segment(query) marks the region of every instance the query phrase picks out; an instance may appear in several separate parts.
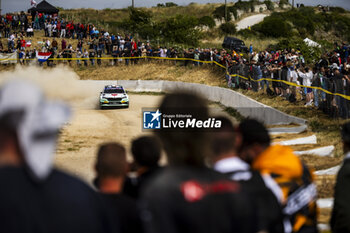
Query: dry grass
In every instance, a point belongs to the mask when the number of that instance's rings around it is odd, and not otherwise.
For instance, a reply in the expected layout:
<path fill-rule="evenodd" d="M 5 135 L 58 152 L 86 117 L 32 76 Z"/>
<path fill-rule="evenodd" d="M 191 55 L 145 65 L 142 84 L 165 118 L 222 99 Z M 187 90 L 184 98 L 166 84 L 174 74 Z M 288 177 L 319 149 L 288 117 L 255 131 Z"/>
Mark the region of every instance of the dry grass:
<path fill-rule="evenodd" d="M 342 160 L 341 158 L 332 157 L 328 157 L 328 156 L 323 157 L 312 155 L 304 155 L 300 156 L 301 160 L 305 163 L 311 168 L 315 170 L 321 170 L 336 166 L 340 164 Z"/>
<path fill-rule="evenodd" d="M 304 107 L 303 102 L 299 101 L 296 103 L 291 103 L 287 101 L 281 97 L 270 97 L 265 94 L 260 92 L 256 93 L 251 91 L 241 90 L 237 90 L 241 93 L 250 97 L 260 102 L 273 107 L 286 113 L 289 114 L 306 119 L 308 122 L 309 129 L 316 134 L 319 147 L 320 146 L 325 146 L 334 145 L 336 149 L 335 150 L 335 157 L 342 157 L 342 145 L 341 141 L 340 132 L 341 125 L 347 121 L 345 120 L 337 119 L 333 119 L 314 108 L 308 108 Z"/>
<path fill-rule="evenodd" d="M 244 41 L 247 47 L 251 44 L 253 45 L 253 49 L 256 51 L 262 51 L 266 49 L 271 45 L 278 44 L 278 39 L 268 38 L 261 39 L 257 38 L 244 38 L 240 36 L 236 35 L 233 36 L 236 37 Z M 210 34 L 211 38 L 209 40 L 208 38 L 201 40 L 201 44 L 200 42 L 201 47 L 208 47 L 221 48 L 224 38 L 224 36 L 222 36 L 216 37 L 218 36 L 212 37 Z M 219 33 L 218 30 L 217 31 L 214 35 Z"/>
<path fill-rule="evenodd" d="M 318 218 L 318 222 L 321 223 L 328 224 L 330 220 L 331 212 L 332 210 L 329 208 L 325 208 L 327 209 L 320 209 L 319 215 Z M 329 231 L 323 231 L 323 233 L 329 233 Z"/>
<path fill-rule="evenodd" d="M 107 8 L 102 10 L 88 9 L 66 9 L 61 11 L 60 14 L 69 20 L 74 19 L 72 20 L 83 22 L 90 22 L 96 24 L 96 25 L 103 24 L 106 22 L 119 22 L 123 20 L 129 18 L 128 9 L 111 9 Z M 163 22 L 166 18 L 173 17 L 179 14 L 184 15 L 189 15 L 194 16 L 198 18 L 206 15 L 211 16 L 213 11 L 217 7 L 222 4 L 209 3 L 207 4 L 199 4 L 193 3 L 186 6 L 164 7 L 138 8 L 148 12 L 152 14 L 154 22 Z"/>
<path fill-rule="evenodd" d="M 91 67 L 87 67 L 77 68 L 75 70 L 80 77 L 84 80 L 88 79 L 101 80 L 136 80 L 140 79 L 145 80 L 162 80 L 177 81 L 197 83 L 205 84 L 209 84 L 215 86 L 224 86 L 225 82 L 221 72 L 211 66 L 206 66 L 203 68 L 198 68 L 191 66 L 186 67 L 169 65 L 167 62 L 158 62 L 160 63 L 142 64 L 131 66 L 120 65 L 116 67 L 107 66 L 102 68 Z"/>
<path fill-rule="evenodd" d="M 305 131 L 307 132 L 304 132 L 300 134 L 284 134 L 272 135 L 271 137 L 274 142 L 277 142 L 293 139 L 305 137 L 312 136 L 314 133 L 310 131 Z"/>

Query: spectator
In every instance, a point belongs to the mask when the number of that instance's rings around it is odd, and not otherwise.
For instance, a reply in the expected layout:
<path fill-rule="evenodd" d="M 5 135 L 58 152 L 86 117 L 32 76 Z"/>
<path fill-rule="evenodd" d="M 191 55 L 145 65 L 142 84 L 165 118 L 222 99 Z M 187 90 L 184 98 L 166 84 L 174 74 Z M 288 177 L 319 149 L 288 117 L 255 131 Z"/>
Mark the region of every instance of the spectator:
<path fill-rule="evenodd" d="M 95 184 L 100 191 L 102 197 L 111 211 L 116 222 L 120 224 L 121 233 L 142 233 L 143 229 L 139 211 L 135 201 L 121 193 L 128 166 L 126 159 L 126 152 L 124 147 L 117 143 L 108 143 L 100 146 L 97 156 L 97 160 L 95 166 L 97 176 Z"/>
<path fill-rule="evenodd" d="M 238 130 L 242 138 L 242 143 L 239 150 L 240 157 L 251 165 L 254 170 L 260 171 L 263 175 L 268 174 L 273 177 L 275 181 L 280 187 L 282 195 L 283 211 L 285 217 L 284 222 L 285 232 L 289 232 L 302 233 L 307 232 L 314 233 L 318 232 L 317 225 L 316 187 L 313 182 L 312 174 L 308 169 L 293 152 L 291 148 L 279 145 L 270 145 L 271 140 L 269 136 L 268 132 L 264 126 L 256 120 L 249 119 L 240 122 Z M 302 196 L 304 192 L 306 196 Z"/>
<path fill-rule="evenodd" d="M 343 164 L 337 176 L 335 188 L 333 209 L 330 223 L 331 227 L 333 233 L 343 233 L 350 232 L 350 224 L 349 220 L 350 216 L 350 199 L 349 201 L 350 193 L 350 189 L 349 191 L 350 183 L 349 175 L 350 169 L 350 159 L 349 161 L 350 155 L 350 124 L 346 122 L 343 126 L 341 134 L 342 134 L 343 146 L 344 153 L 345 155 Z"/>
<path fill-rule="evenodd" d="M 41 91 L 34 85 L 21 81 L 13 81 L 6 84 L 1 88 L 0 99 L 0 183 L 0 202 L 1 232 L 25 233 L 44 232 L 90 233 L 110 232 L 115 231 L 108 215 L 96 193 L 81 181 L 53 168 L 53 156 L 59 130 L 67 121 L 70 114 L 66 105 L 45 100 Z M 11 98 L 12 93 L 17 93 L 15 100 Z"/>
<path fill-rule="evenodd" d="M 241 138 L 235 136 L 235 130 L 230 120 L 223 117 L 215 118 L 222 121 L 222 126 L 220 129 L 216 130 L 212 144 L 213 150 L 213 155 L 212 160 L 214 164 L 213 168 L 217 171 L 225 174 L 233 180 L 240 182 L 245 189 L 248 190 L 249 196 L 251 203 L 254 203 L 254 207 L 257 221 L 255 232 L 284 232 L 283 228 L 281 207 L 278 199 L 281 195 L 280 190 L 272 178 L 267 174 L 262 175 L 258 172 L 251 170 L 249 165 L 238 157 L 236 149 Z M 276 191 L 276 196 L 272 193 Z"/>
<path fill-rule="evenodd" d="M 130 177 L 126 178 L 124 185 L 124 193 L 129 196 L 133 198 L 138 199 L 141 190 L 145 183 L 155 174 L 161 169 L 158 164 L 161 154 L 161 147 L 158 139 L 152 136 L 144 136 L 134 140 L 132 143 L 132 147 L 131 149 L 135 167 L 136 167 L 136 177 Z"/>
<path fill-rule="evenodd" d="M 312 92 L 313 92 L 311 88 L 308 88 L 311 87 L 313 77 L 313 73 L 312 70 L 309 69 L 309 67 L 307 67 L 302 71 L 298 70 L 298 74 L 303 80 L 303 85 L 308 87 L 304 87 L 304 92 L 306 96 L 306 102 L 305 106 L 309 106 L 311 105 L 313 101 L 312 96 Z"/>
<path fill-rule="evenodd" d="M 142 215 L 147 232 L 172 232 L 191 233 L 253 232 L 253 227 L 256 223 L 252 221 L 251 216 L 253 210 L 238 182 L 231 181 L 223 175 L 205 167 L 205 159 L 209 151 L 209 135 L 200 130 L 191 130 L 177 129 L 171 130 L 161 129 L 156 132 L 160 137 L 167 155 L 169 167 L 165 168 L 152 179 L 144 190 L 141 201 L 144 211 Z M 206 102 L 195 95 L 183 93 L 166 95 L 159 108 L 163 115 L 181 114 L 190 115 L 197 119 L 209 119 L 208 110 Z"/>

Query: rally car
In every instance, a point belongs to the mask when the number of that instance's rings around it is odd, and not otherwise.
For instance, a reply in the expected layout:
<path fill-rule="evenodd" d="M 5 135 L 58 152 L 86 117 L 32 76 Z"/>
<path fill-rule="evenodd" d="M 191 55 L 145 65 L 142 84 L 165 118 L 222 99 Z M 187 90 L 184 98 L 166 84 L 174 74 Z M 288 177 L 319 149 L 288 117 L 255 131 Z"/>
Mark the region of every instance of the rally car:
<path fill-rule="evenodd" d="M 110 107 L 124 107 L 128 108 L 129 106 L 129 98 L 126 92 L 122 86 L 112 85 L 106 85 L 103 90 L 100 94 L 100 108 L 102 109 Z"/>

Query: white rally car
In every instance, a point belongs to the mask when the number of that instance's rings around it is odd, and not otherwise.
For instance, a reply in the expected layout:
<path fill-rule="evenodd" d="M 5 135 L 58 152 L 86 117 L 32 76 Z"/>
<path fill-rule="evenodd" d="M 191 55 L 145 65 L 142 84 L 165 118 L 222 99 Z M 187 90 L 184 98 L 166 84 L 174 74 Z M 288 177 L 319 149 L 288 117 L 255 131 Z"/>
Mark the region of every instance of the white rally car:
<path fill-rule="evenodd" d="M 122 86 L 112 85 L 106 85 L 100 95 L 100 108 L 102 109 L 110 107 L 124 107 L 128 108 L 129 106 L 129 98 L 126 92 Z"/>

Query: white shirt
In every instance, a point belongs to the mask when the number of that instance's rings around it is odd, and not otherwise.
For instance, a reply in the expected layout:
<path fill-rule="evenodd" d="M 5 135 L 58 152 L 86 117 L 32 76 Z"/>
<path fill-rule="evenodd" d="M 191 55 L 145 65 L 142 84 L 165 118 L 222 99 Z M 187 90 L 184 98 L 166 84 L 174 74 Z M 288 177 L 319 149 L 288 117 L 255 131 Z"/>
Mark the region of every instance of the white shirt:
<path fill-rule="evenodd" d="M 313 73 L 314 72 L 310 71 L 307 73 L 303 73 L 299 71 L 298 73 L 301 78 L 303 78 L 303 85 L 306 86 L 311 86 L 311 81 L 313 77 Z"/>
<path fill-rule="evenodd" d="M 291 70 L 290 73 L 290 80 L 291 82 L 295 82 L 295 84 L 298 80 L 298 76 L 296 71 L 295 70 Z"/>
<path fill-rule="evenodd" d="M 231 172 L 240 171 L 239 173 L 235 174 L 231 177 L 231 179 L 236 181 L 245 180 L 249 180 L 251 177 L 250 166 L 246 162 L 242 160 L 238 157 L 231 157 L 220 160 L 214 164 L 213 169 L 221 173 L 227 173 Z M 282 203 L 283 201 L 283 193 L 281 189 L 271 176 L 267 174 L 263 174 L 262 177 L 267 188 L 269 188 L 273 193 L 276 197 L 279 202 Z"/>

